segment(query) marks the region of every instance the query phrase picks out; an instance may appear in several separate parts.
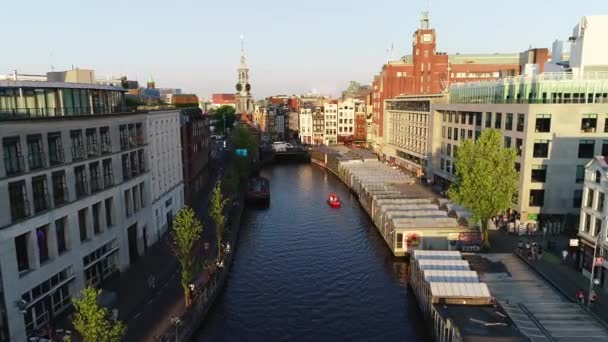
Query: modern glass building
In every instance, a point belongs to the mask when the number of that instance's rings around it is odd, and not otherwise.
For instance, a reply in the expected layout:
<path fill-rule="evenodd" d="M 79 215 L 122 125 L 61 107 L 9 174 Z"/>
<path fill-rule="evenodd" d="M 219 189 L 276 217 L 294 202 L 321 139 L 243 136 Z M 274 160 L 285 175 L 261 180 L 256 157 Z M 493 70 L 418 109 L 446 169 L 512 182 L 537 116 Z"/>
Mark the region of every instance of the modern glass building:
<path fill-rule="evenodd" d="M 527 75 L 505 78 L 495 81 L 468 83 L 455 83 L 450 86 L 450 104 L 581 104 L 608 103 L 608 72 L 595 72 L 577 76 L 571 73 L 546 73 L 538 75 Z"/>
<path fill-rule="evenodd" d="M 24 81 L 0 81 L 0 119 L 13 118 L 26 118 L 79 115 L 106 114 L 121 113 L 126 111 L 124 99 L 124 89 L 115 86 L 105 85 L 58 82 Z"/>

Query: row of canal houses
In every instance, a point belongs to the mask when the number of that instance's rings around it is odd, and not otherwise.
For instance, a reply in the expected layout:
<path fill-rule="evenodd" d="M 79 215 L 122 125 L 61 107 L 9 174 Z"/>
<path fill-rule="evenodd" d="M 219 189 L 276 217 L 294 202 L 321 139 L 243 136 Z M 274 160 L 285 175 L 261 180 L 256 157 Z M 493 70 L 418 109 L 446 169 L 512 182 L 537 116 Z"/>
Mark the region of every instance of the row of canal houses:
<path fill-rule="evenodd" d="M 375 157 L 354 159 L 347 156 L 334 157 L 327 160 L 327 168 L 334 171 L 343 182 L 347 185 L 358 198 L 361 205 L 372 219 L 375 226 L 381 234 L 395 256 L 403 256 L 412 251 L 418 249 L 453 250 L 461 248 L 470 241 L 469 236 L 480 236 L 478 232 L 467 218 L 471 216 L 466 210 L 451 203 L 446 199 L 440 198 L 426 187 L 416 182 L 414 178 L 377 160 Z M 331 165 L 332 161 L 338 165 Z"/>

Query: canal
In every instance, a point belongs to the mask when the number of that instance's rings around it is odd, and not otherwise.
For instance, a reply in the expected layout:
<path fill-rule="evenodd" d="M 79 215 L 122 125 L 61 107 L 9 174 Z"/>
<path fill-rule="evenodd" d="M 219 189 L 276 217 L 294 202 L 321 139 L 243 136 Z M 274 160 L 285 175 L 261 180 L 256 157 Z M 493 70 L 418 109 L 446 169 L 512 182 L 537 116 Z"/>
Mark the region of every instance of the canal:
<path fill-rule="evenodd" d="M 426 341 L 427 337 L 415 300 L 407 286 L 406 264 L 402 261 L 394 260 L 372 223 L 348 189 L 338 178 L 322 169 L 308 164 L 288 164 L 273 166 L 262 171 L 262 176 L 269 178 L 271 185 L 271 203 L 268 209 L 247 210 L 243 217 L 239 243 L 227 285 L 199 331 L 196 341 L 286 341 L 297 340 L 324 341 L 328 340 L 373 341 L 393 340 L 398 341 Z M 335 191 L 343 201 L 341 209 L 331 209 L 326 202 L 326 195 Z"/>

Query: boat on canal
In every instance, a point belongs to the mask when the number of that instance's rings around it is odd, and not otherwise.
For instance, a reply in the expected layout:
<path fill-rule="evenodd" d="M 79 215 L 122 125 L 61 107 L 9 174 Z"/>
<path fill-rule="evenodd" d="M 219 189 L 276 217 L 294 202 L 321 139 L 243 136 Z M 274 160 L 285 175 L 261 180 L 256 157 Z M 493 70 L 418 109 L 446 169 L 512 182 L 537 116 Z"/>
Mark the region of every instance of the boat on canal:
<path fill-rule="evenodd" d="M 341 207 L 341 203 L 339 198 L 337 194 L 333 193 L 330 193 L 327 200 L 328 204 L 333 208 L 337 208 Z"/>
<path fill-rule="evenodd" d="M 249 179 L 247 191 L 246 196 L 246 202 L 253 204 L 260 204 L 269 205 L 270 199 L 270 194 L 269 179 L 262 177 L 253 177 Z"/>

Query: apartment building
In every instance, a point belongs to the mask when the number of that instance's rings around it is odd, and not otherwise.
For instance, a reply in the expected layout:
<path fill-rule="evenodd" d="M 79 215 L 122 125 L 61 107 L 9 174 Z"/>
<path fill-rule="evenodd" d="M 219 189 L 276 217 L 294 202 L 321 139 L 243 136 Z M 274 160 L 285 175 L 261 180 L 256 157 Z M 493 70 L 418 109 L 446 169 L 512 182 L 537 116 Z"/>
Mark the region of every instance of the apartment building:
<path fill-rule="evenodd" d="M 338 104 L 336 100 L 323 104 L 324 119 L 323 144 L 328 145 L 337 143 L 337 127 L 338 119 L 337 121 Z"/>
<path fill-rule="evenodd" d="M 200 109 L 191 108 L 180 110 L 180 124 L 182 153 L 184 189 L 184 200 L 186 205 L 192 205 L 204 185 L 208 182 L 209 174 L 210 133 L 210 117 L 204 114 Z"/>
<path fill-rule="evenodd" d="M 0 197 L 6 205 L 0 208 L 0 245 L 1 303 L 0 334 L 8 341 L 23 341 L 33 331 L 42 327 L 70 306 L 70 297 L 78 292 L 87 284 L 99 285 L 112 273 L 126 269 L 159 238 L 152 213 L 152 204 L 156 194 L 162 199 L 175 182 L 162 180 L 164 187 L 152 191 L 150 166 L 170 164 L 161 160 L 179 149 L 179 145 L 170 146 L 176 138 L 166 139 L 167 150 L 150 151 L 149 141 L 158 141 L 152 129 L 157 113 L 124 113 L 124 89 L 105 85 L 53 82 L 16 81 L 0 82 L 0 136 L 4 157 L 0 161 Z M 161 167 L 161 173 L 155 173 L 155 179 L 174 176 Z M 162 129 L 178 133 L 176 121 Z M 174 115 L 158 112 L 163 121 Z M 159 133 L 161 141 L 167 134 Z"/>
<path fill-rule="evenodd" d="M 608 253 L 608 245 L 606 221 L 608 211 L 606 197 L 608 193 L 608 164 L 606 155 L 601 156 L 597 156 L 585 165 L 584 180 L 580 217 L 579 234 L 581 245 L 579 260 L 579 266 L 585 276 L 590 278 L 594 257 L 603 257 L 602 265 L 595 265 L 594 278 L 599 280 L 599 287 L 608 288 Z"/>
<path fill-rule="evenodd" d="M 431 104 L 445 102 L 446 95 L 441 94 L 434 95 L 419 95 L 399 96 L 393 99 L 385 101 L 384 116 L 385 137 L 386 137 L 382 150 L 383 159 L 387 159 L 392 163 L 399 165 L 415 174 L 419 177 L 425 175 L 428 161 L 429 142 L 430 134 L 429 124 L 431 116 Z"/>
<path fill-rule="evenodd" d="M 313 114 L 314 108 L 308 107 L 299 107 L 299 137 L 301 142 L 307 144 L 313 144 Z"/>
<path fill-rule="evenodd" d="M 338 109 L 337 142 L 342 142 L 352 140 L 354 136 L 355 106 L 361 101 L 357 101 L 351 98 L 338 102 Z"/>
<path fill-rule="evenodd" d="M 446 186 L 454 180 L 454 163 L 460 143 L 466 139 L 476 139 L 485 128 L 499 129 L 504 137 L 503 146 L 516 149 L 519 156 L 515 167 L 520 171 L 519 196 L 516 208 L 522 215 L 522 220 L 535 222 L 539 219 L 562 220 L 569 218 L 575 227 L 580 209 L 585 164 L 594 156 L 608 154 L 608 116 L 608 73 L 593 73 L 577 76 L 570 73 L 540 74 L 506 78 L 499 81 L 462 84 L 455 84 L 450 87 L 449 104 L 432 104 L 432 115 L 430 126 L 432 163 L 429 167 L 429 172 L 436 183 Z"/>
<path fill-rule="evenodd" d="M 312 122 L 313 126 L 312 137 L 312 143 L 315 145 L 321 145 L 325 143 L 325 118 L 324 107 L 314 107 L 312 114 Z"/>

